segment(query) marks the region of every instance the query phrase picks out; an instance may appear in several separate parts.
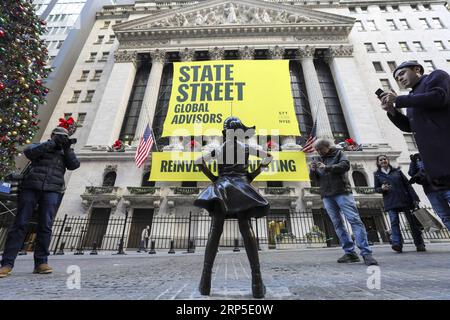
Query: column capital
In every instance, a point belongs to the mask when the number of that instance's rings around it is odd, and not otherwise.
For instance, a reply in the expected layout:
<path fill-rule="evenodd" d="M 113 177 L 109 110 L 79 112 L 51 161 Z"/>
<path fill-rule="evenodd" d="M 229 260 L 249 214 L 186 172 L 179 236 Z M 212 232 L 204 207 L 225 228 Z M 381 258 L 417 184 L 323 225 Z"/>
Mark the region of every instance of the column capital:
<path fill-rule="evenodd" d="M 124 63 L 131 62 L 135 64 L 137 63 L 137 57 L 138 55 L 136 51 L 119 50 L 114 53 L 114 57 L 115 63 Z"/>
<path fill-rule="evenodd" d="M 284 51 L 285 53 L 285 48 L 277 45 L 278 46 L 270 47 L 268 50 L 269 56 L 270 58 L 275 60 L 279 60 L 283 59 Z"/>
<path fill-rule="evenodd" d="M 299 59 L 312 58 L 314 57 L 315 49 L 315 48 L 316 47 L 307 45 L 308 46 L 299 47 L 296 52 L 297 56 Z"/>
<path fill-rule="evenodd" d="M 240 48 L 238 50 L 239 56 L 241 60 L 252 60 L 254 59 L 255 49 L 252 47 L 244 46 L 246 47 Z"/>
<path fill-rule="evenodd" d="M 222 46 L 222 48 L 218 47 L 214 47 L 214 48 L 208 50 L 208 53 L 211 60 L 223 60 L 225 55 L 225 50 Z"/>
<path fill-rule="evenodd" d="M 329 47 L 325 55 L 325 58 L 329 63 L 333 58 L 338 57 L 352 57 L 353 55 L 353 45 L 340 45 L 338 46 L 329 46 Z"/>
<path fill-rule="evenodd" d="M 164 50 L 157 49 L 155 50 L 150 51 L 150 57 L 151 55 L 152 62 L 159 62 L 163 64 L 166 62 L 166 51 Z"/>
<path fill-rule="evenodd" d="M 194 59 L 195 53 L 195 49 L 185 48 L 179 51 L 179 53 L 180 57 L 182 62 L 186 62 L 193 61 Z"/>

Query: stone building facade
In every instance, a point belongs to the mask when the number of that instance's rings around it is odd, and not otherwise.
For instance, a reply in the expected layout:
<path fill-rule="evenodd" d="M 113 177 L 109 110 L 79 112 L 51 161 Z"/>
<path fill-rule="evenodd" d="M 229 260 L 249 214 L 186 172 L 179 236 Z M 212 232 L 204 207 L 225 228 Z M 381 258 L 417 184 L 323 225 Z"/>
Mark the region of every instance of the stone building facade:
<path fill-rule="evenodd" d="M 217 0 L 164 2 L 165 1 L 137 1 L 127 5 L 104 6 L 97 14 L 95 22 L 66 84 L 43 136 L 44 141 L 63 114 L 85 114 L 83 127 L 78 129 L 76 151 L 82 163 L 80 170 L 67 174 L 67 188 L 58 215 L 84 216 L 103 219 L 123 216 L 127 210 L 131 218 L 149 221 L 155 216 L 186 216 L 190 213 L 202 214 L 191 204 L 205 183 L 147 182 L 151 158 L 143 168 L 137 169 L 134 163 L 136 147 L 148 121 L 153 128 L 160 151 L 185 150 L 191 137 L 160 138 L 170 92 L 172 69 L 171 62 L 178 61 L 256 59 L 289 59 L 293 97 L 302 137 L 281 137 L 280 150 L 300 150 L 315 120 L 319 137 L 333 138 L 338 142 L 350 137 L 364 146 L 362 151 L 347 152 L 351 162 L 350 178 L 363 220 L 380 232 L 384 220 L 379 218 L 382 205 L 381 196 L 373 192 L 373 172 L 376 168 L 375 157 L 379 154 L 387 154 L 393 164 L 407 168 L 410 154 L 417 151 L 412 136 L 402 133 L 392 125 L 380 107 L 374 92 L 379 87 L 406 93 L 392 78 L 392 69 L 404 60 L 416 60 L 423 64 L 428 72 L 435 68 L 450 71 L 450 37 L 448 32 L 450 17 L 444 1 L 308 1 L 260 1 L 256 0 L 222 1 Z M 292 210 L 319 212 L 322 207 L 320 197 L 310 183 L 281 182 L 255 183 L 270 201 L 274 216 L 287 217 Z M 109 152 L 108 148 L 119 138 L 128 144 L 124 152 Z M 208 138 L 207 149 L 218 142 L 216 138 Z M 426 197 L 418 190 L 425 202 Z"/>

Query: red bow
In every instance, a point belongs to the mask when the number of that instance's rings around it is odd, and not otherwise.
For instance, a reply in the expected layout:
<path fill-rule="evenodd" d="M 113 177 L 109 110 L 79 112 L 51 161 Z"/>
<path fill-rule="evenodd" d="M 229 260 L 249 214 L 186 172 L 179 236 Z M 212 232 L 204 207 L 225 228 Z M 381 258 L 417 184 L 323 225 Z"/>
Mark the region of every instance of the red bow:
<path fill-rule="evenodd" d="M 345 143 L 346 142 L 351 145 L 355 145 L 356 144 L 354 140 L 351 138 L 347 138 L 349 139 L 345 139 Z"/>
<path fill-rule="evenodd" d="M 115 149 L 121 148 L 122 143 L 121 140 L 116 140 L 113 145 L 113 148 L 117 148 Z"/>
<path fill-rule="evenodd" d="M 189 143 L 190 147 L 193 148 L 197 145 L 198 145 L 197 141 L 195 140 L 191 140 Z"/>
<path fill-rule="evenodd" d="M 69 117 L 67 120 L 63 118 L 60 118 L 59 121 L 60 122 L 58 126 L 61 127 L 66 128 L 64 129 L 69 129 L 69 127 L 73 125 L 75 121 L 74 120 L 72 117 Z"/>

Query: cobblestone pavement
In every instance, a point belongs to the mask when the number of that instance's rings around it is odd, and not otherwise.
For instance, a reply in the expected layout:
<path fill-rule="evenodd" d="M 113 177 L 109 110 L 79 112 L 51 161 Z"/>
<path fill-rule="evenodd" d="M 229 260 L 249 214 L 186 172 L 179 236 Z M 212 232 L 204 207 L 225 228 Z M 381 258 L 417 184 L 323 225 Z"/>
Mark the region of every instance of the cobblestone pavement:
<path fill-rule="evenodd" d="M 236 300 L 251 299 L 250 272 L 248 261 L 244 251 L 236 253 L 230 251 L 220 250 L 215 263 L 211 295 L 207 297 L 201 296 L 197 290 L 203 259 L 203 252 L 186 254 L 179 251 L 171 255 L 166 252 L 159 252 L 155 255 L 131 252 L 125 256 L 108 253 L 92 256 L 88 255 L 76 256 L 69 253 L 63 256 L 51 256 L 49 261 L 55 272 L 49 275 L 37 275 L 31 273 L 33 265 L 31 253 L 18 258 L 12 275 L 0 280 L 2 299 L 79 299 L 83 300 L 104 299 L 134 300 L 147 299 L 153 300 L 192 299 Z M 263 276 L 267 289 L 266 299 L 298 300 L 303 299 L 348 299 L 353 300 L 378 299 L 450 299 L 450 244 L 429 244 L 425 253 L 416 252 L 414 246 L 406 245 L 402 254 L 395 253 L 387 246 L 374 246 L 374 255 L 380 263 L 380 283 L 376 281 L 377 270 L 367 268 L 363 263 L 345 264 L 337 264 L 335 260 L 343 254 L 339 248 L 260 251 L 260 257 Z M 69 275 L 73 272 L 69 266 L 78 266 L 80 271 L 80 289 L 69 289 L 67 283 L 76 284 Z"/>

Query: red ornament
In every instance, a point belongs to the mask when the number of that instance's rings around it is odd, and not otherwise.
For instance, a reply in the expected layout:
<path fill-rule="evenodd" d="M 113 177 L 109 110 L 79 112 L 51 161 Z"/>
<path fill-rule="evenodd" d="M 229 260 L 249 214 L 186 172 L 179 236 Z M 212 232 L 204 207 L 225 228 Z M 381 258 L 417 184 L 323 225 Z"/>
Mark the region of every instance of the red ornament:
<path fill-rule="evenodd" d="M 5 36 L 5 32 L 2 30 L 0 30 L 0 38 L 3 38 Z"/>
<path fill-rule="evenodd" d="M 40 21 L 41 25 L 46 25 L 47 24 L 45 20 L 42 20 Z"/>
<path fill-rule="evenodd" d="M 2 83 L 0 83 L 0 90 L 4 90 L 5 89 L 5 85 Z"/>
<path fill-rule="evenodd" d="M 46 93 L 50 92 L 49 91 L 49 89 L 45 88 L 44 91 Z"/>
<path fill-rule="evenodd" d="M 33 91 L 35 92 L 34 93 L 37 95 L 41 93 L 41 91 L 37 89 Z"/>
<path fill-rule="evenodd" d="M 36 85 L 40 86 L 42 83 L 42 81 L 40 80 L 36 80 L 35 83 Z"/>

